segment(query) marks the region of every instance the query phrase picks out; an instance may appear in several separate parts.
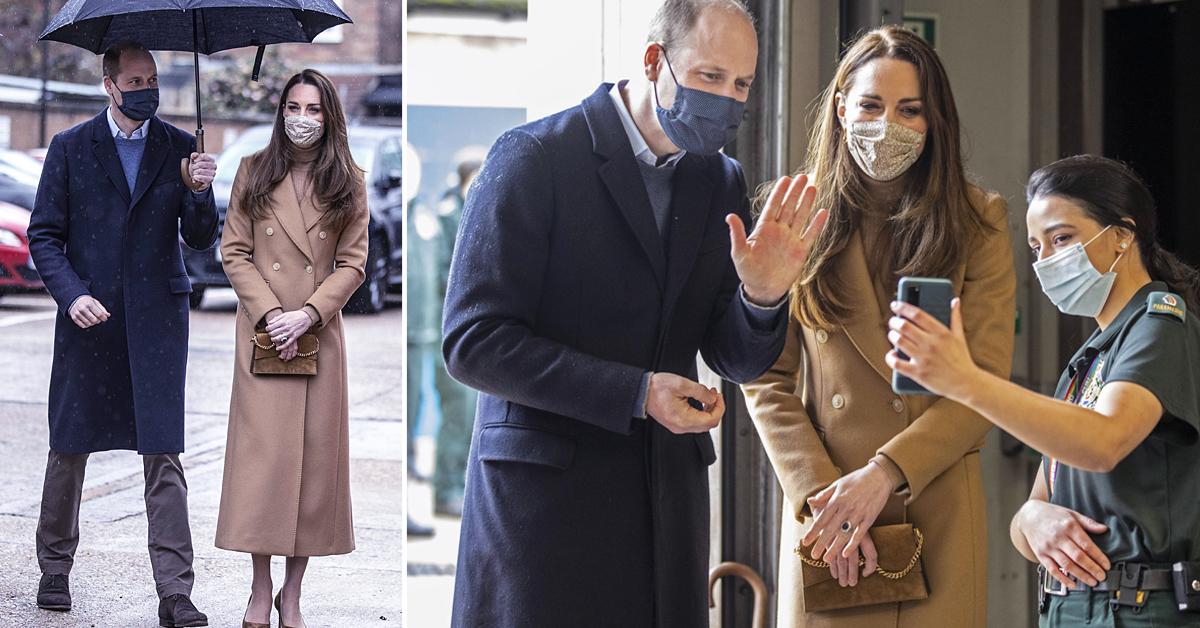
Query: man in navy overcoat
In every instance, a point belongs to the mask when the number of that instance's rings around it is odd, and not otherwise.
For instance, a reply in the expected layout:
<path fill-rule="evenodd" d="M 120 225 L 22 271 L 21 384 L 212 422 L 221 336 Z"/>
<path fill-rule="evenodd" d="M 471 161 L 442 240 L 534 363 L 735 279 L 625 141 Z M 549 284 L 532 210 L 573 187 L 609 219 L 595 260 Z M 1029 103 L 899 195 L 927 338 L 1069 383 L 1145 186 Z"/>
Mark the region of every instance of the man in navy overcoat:
<path fill-rule="evenodd" d="M 104 83 L 111 105 L 95 118 L 55 135 L 49 147 L 28 232 L 33 260 L 58 308 L 49 399 L 50 448 L 35 546 L 42 574 L 37 605 L 52 610 L 70 610 L 71 601 L 67 578 L 79 539 L 78 510 L 88 453 L 118 449 L 136 450 L 143 455 L 150 556 L 160 601 L 159 615 L 163 626 L 199 626 L 208 624 L 189 599 L 193 581 L 192 550 L 187 510 L 187 488 L 178 454 L 184 450 L 184 385 L 188 343 L 188 297 L 191 287 L 181 256 L 180 237 L 191 248 L 206 249 L 214 244 L 219 220 L 210 188 L 198 193 L 184 187 L 179 164 L 186 157 L 194 181 L 210 184 L 216 169 L 212 156 L 196 154 L 193 136 L 154 117 L 158 99 L 156 66 L 150 53 L 136 44 L 116 45 L 104 55 Z"/>
<path fill-rule="evenodd" d="M 496 142 L 468 198 L 455 251 L 445 309 L 443 352 L 450 375 L 481 391 L 469 462 L 452 622 L 460 628 L 694 627 L 707 625 L 706 582 L 709 541 L 708 467 L 716 458 L 709 432 L 725 411 L 720 393 L 697 383 L 697 352 L 720 375 L 736 383 L 755 379 L 773 364 L 785 343 L 787 294 L 826 215 L 809 213 L 814 193 L 803 178 L 780 180 L 750 236 L 747 188 L 739 163 L 718 152 L 737 129 L 755 70 L 757 42 L 751 18 L 739 1 L 666 0 L 655 18 L 644 54 L 644 78 L 601 86 L 579 106 L 509 131 Z"/>

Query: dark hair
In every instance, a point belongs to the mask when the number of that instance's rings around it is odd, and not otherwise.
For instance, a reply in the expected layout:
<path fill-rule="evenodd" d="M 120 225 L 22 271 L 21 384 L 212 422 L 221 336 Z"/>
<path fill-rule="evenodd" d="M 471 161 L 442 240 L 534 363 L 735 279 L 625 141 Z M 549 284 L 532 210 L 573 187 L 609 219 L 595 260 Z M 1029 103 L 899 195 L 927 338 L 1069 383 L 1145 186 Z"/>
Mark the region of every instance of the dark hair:
<path fill-rule="evenodd" d="M 702 12 L 707 9 L 713 7 L 731 10 L 743 16 L 753 25 L 756 21 L 742 0 L 665 0 L 656 12 L 650 23 L 647 41 L 659 43 L 665 48 L 672 51 L 690 34 Z"/>
<path fill-rule="evenodd" d="M 877 59 L 894 59 L 910 63 L 917 71 L 928 126 L 923 153 L 904 176 L 904 188 L 897 206 L 884 225 L 892 246 L 887 250 L 868 252 L 886 260 L 893 276 L 880 278 L 891 283 L 898 275 L 948 276 L 967 256 L 979 239 L 994 230 L 982 215 L 985 205 L 974 206 L 970 194 L 972 187 L 963 170 L 960 122 L 947 73 L 933 48 L 913 32 L 893 24 L 865 32 L 844 54 L 832 79 L 815 104 L 806 164 L 797 173 L 806 173 L 817 191 L 816 207 L 829 208 L 829 219 L 809 252 L 800 277 L 793 289 L 792 313 L 806 327 L 831 329 L 853 314 L 845 296 L 850 288 L 830 267 L 861 225 L 863 211 L 870 205 L 866 174 L 852 160 L 838 114 L 837 95 L 848 95 L 861 68 Z M 754 204 L 761 209 L 770 193 L 770 184 L 761 187 Z"/>
<path fill-rule="evenodd" d="M 103 53 L 102 64 L 103 76 L 111 78 L 115 81 L 121 70 L 120 66 L 120 62 L 122 55 L 128 52 L 137 52 L 150 54 L 149 50 L 140 43 L 129 41 L 114 43 Z"/>
<path fill-rule="evenodd" d="M 346 118 L 336 88 L 328 77 L 316 70 L 306 69 L 290 78 L 280 95 L 271 138 L 267 147 L 249 158 L 245 182 L 234 194 L 239 209 L 247 211 L 255 221 L 264 219 L 269 209 L 273 190 L 287 175 L 293 164 L 295 149 L 284 128 L 283 119 L 288 96 L 294 86 L 300 84 L 312 85 L 319 90 L 325 132 L 315 146 L 318 156 L 310 169 L 314 193 L 325 209 L 320 221 L 336 232 L 348 225 L 358 205 L 358 196 L 366 193 L 362 183 L 364 171 L 355 162 L 349 148 Z"/>
<path fill-rule="evenodd" d="M 1127 229 L 1133 233 L 1140 252 L 1141 260 L 1151 278 L 1165 282 L 1171 290 L 1180 294 L 1191 311 L 1200 313 L 1200 271 L 1188 265 L 1157 242 L 1157 215 L 1153 197 L 1138 175 L 1124 163 L 1096 155 L 1077 155 L 1054 162 L 1032 173 L 1026 189 L 1027 202 L 1031 203 L 1038 198 L 1057 197 L 1069 200 L 1079 205 L 1090 218 L 1104 227 L 1113 226 Z"/>

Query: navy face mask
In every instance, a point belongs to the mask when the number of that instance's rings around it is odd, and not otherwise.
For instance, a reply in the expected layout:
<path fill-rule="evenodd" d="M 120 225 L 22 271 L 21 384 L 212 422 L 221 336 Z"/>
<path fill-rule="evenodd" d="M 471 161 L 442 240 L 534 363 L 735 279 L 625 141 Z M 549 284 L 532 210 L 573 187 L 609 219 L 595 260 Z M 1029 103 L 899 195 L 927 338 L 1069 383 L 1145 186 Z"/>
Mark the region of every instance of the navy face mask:
<path fill-rule="evenodd" d="M 663 48 L 663 55 L 676 86 L 675 101 L 669 110 L 662 108 L 658 101 L 657 88 L 655 84 L 656 113 L 663 130 L 674 145 L 687 152 L 705 155 L 716 153 L 734 138 L 742 119 L 745 103 L 732 98 L 685 87 L 679 83 Z"/>
<path fill-rule="evenodd" d="M 136 121 L 142 121 L 147 120 L 155 115 L 159 104 L 159 90 L 155 88 L 148 88 L 139 90 L 121 91 L 114 83 L 113 87 L 122 94 L 122 104 L 118 105 L 120 112 L 130 119 Z"/>

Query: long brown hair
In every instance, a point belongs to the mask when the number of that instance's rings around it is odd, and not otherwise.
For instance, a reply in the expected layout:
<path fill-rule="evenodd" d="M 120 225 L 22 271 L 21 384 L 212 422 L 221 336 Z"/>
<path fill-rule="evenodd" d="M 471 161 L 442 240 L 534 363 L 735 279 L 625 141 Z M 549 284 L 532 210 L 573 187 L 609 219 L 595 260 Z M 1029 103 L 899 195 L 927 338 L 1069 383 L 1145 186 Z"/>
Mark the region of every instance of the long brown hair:
<path fill-rule="evenodd" d="M 319 91 L 324 128 L 323 135 L 315 146 L 318 155 L 310 170 L 313 189 L 320 207 L 324 208 L 321 218 L 322 223 L 333 231 L 339 231 L 348 224 L 359 205 L 359 195 L 366 193 L 362 181 L 363 169 L 356 164 L 349 148 L 346 118 L 335 87 L 325 75 L 313 69 L 305 69 L 290 78 L 280 95 L 270 142 L 267 147 L 249 158 L 247 179 L 237 200 L 239 205 L 256 220 L 265 219 L 270 208 L 272 191 L 286 176 L 292 167 L 296 149 L 292 141 L 287 137 L 283 122 L 287 99 L 291 89 L 298 84 L 312 85 Z"/>
<path fill-rule="evenodd" d="M 886 26 L 864 33 L 844 54 L 831 83 L 819 97 L 804 170 L 817 190 L 816 207 L 829 208 L 829 220 L 811 250 L 793 292 L 793 316 L 810 328 L 830 328 L 851 315 L 840 278 L 830 271 L 832 260 L 843 251 L 862 221 L 862 212 L 870 205 L 864 173 L 853 163 L 838 116 L 837 95 L 848 95 L 857 71 L 873 59 L 890 58 L 909 62 L 917 69 L 928 127 L 922 155 L 905 175 L 900 200 L 883 227 L 892 242 L 889 265 L 895 275 L 948 276 L 987 226 L 968 196 L 969 185 L 963 170 L 960 140 L 960 123 L 946 72 L 934 50 L 914 33 L 896 26 Z"/>

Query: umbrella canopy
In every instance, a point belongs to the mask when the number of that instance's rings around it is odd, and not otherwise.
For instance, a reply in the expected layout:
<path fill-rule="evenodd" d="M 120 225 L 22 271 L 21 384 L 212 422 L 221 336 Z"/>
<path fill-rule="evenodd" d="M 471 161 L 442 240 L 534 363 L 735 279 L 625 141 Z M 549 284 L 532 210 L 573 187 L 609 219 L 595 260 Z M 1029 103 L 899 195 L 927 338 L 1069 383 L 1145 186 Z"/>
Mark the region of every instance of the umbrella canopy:
<path fill-rule="evenodd" d="M 56 41 L 77 46 L 99 54 L 118 42 L 131 41 L 139 43 L 151 50 L 190 51 L 207 54 L 235 48 L 294 42 L 301 43 L 310 42 L 323 30 L 352 21 L 332 0 L 70 0 L 48 24 L 39 39 Z"/>
<path fill-rule="evenodd" d="M 253 79 L 257 79 L 265 45 L 280 43 L 310 43 L 323 30 L 352 21 L 332 0 L 69 0 L 44 29 L 38 40 L 52 40 L 77 46 L 99 54 L 119 42 L 137 42 L 149 50 L 190 51 L 194 53 L 196 91 L 197 151 L 204 152 L 198 55 L 251 46 L 258 48 Z M 199 190 L 208 186 L 193 184 L 185 160 L 181 167 L 181 174 L 187 186 Z"/>

